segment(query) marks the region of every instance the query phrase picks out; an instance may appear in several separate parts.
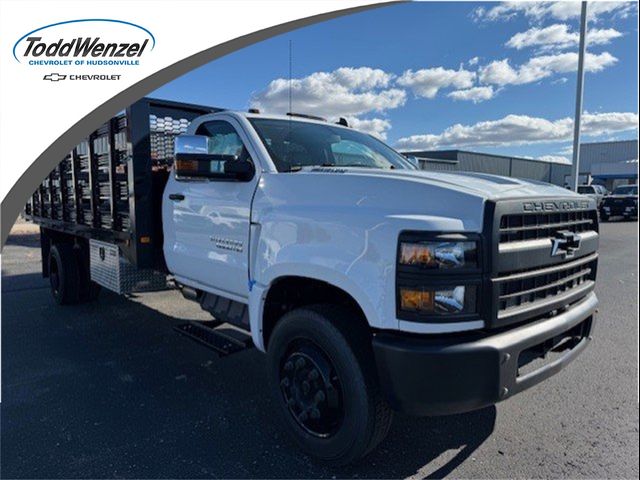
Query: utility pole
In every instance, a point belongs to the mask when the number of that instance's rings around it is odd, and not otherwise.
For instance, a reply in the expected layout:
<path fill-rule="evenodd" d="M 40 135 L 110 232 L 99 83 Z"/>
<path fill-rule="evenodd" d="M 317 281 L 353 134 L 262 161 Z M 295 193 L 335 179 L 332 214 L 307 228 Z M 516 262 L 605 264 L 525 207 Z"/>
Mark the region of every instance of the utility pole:
<path fill-rule="evenodd" d="M 587 2 L 582 0 L 581 9 L 580 34 L 577 80 L 576 102 L 574 122 L 573 154 L 572 163 L 572 190 L 577 191 L 579 179 L 580 143 L 580 133 L 583 98 L 584 74 L 584 64 L 586 45 L 587 11 Z"/>

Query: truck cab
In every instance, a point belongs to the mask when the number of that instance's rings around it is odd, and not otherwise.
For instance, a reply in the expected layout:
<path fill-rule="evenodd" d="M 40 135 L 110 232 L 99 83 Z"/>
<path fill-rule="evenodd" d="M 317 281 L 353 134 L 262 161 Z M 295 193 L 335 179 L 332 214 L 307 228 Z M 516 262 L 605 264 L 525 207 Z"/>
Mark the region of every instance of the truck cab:
<path fill-rule="evenodd" d="M 593 293 L 597 261 L 598 229 L 596 201 L 548 184 L 474 173 L 431 173 L 417 170 L 411 163 L 378 140 L 347 127 L 316 119 L 223 111 L 198 118 L 189 127 L 188 135 L 178 140 L 176 162 L 163 196 L 164 254 L 170 273 L 204 303 L 215 304 L 222 298 L 236 303 L 256 348 L 267 353 L 275 396 L 296 440 L 306 452 L 325 459 L 343 461 L 361 455 L 388 429 L 389 407 L 416 415 L 436 415 L 469 411 L 501 401 L 555 374 L 585 348 L 591 337 L 597 299 Z M 344 431 L 351 420 L 360 430 Z M 318 371 L 322 381 L 310 382 Z"/>
<path fill-rule="evenodd" d="M 577 193 L 587 196 L 594 199 L 596 201 L 596 205 L 599 207 L 606 194 L 606 190 L 603 186 L 595 184 L 589 185 L 579 185 L 578 188 Z"/>

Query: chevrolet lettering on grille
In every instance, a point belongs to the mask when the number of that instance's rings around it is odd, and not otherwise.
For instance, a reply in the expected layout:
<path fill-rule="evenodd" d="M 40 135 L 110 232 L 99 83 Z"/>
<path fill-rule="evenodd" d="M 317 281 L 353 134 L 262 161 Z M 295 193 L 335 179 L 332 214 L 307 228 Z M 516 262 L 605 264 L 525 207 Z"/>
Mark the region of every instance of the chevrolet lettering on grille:
<path fill-rule="evenodd" d="M 590 206 L 588 201 L 580 201 L 568 200 L 566 201 L 541 201 L 523 202 L 523 210 L 527 212 L 543 212 L 564 211 L 586 209 Z"/>

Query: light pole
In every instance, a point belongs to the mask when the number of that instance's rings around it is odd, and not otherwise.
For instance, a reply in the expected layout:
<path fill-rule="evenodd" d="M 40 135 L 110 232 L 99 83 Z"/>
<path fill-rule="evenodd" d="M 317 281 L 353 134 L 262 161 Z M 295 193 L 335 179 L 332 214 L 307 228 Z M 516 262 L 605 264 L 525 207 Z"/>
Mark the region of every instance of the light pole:
<path fill-rule="evenodd" d="M 574 122 L 573 154 L 572 163 L 572 189 L 576 192 L 578 186 L 580 151 L 580 131 L 582 110 L 583 98 L 584 74 L 584 64 L 586 45 L 587 9 L 587 2 L 583 1 L 581 5 L 580 38 L 579 45 L 576 102 Z"/>

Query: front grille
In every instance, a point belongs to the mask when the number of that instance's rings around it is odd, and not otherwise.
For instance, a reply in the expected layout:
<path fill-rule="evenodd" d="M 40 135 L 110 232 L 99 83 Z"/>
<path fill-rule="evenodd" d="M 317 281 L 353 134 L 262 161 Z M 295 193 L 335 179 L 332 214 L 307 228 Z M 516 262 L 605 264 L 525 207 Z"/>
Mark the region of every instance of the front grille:
<path fill-rule="evenodd" d="M 543 302 L 556 296 L 569 294 L 573 291 L 580 290 L 594 280 L 597 264 L 597 255 L 591 255 L 584 258 L 545 268 L 526 271 L 504 277 L 498 279 L 499 289 L 499 310 L 500 314 L 508 313 L 510 309 L 516 309 L 520 307 L 532 306 L 537 302 Z"/>
<path fill-rule="evenodd" d="M 502 216 L 499 229 L 500 243 L 505 243 L 554 237 L 560 231 L 570 231 L 576 233 L 597 230 L 597 212 L 593 210 L 583 210 L 567 212 L 510 214 Z"/>
<path fill-rule="evenodd" d="M 491 231 L 494 242 L 490 264 L 490 289 L 491 301 L 485 313 L 491 327 L 498 328 L 539 319 L 574 304 L 587 296 L 594 289 L 597 268 L 598 220 L 594 202 L 583 200 L 577 201 L 574 196 L 555 199 L 545 199 L 537 201 L 515 199 L 496 202 L 493 208 L 489 208 Z M 531 205 L 549 210 L 530 211 Z M 576 233 L 574 238 L 568 233 Z"/>

